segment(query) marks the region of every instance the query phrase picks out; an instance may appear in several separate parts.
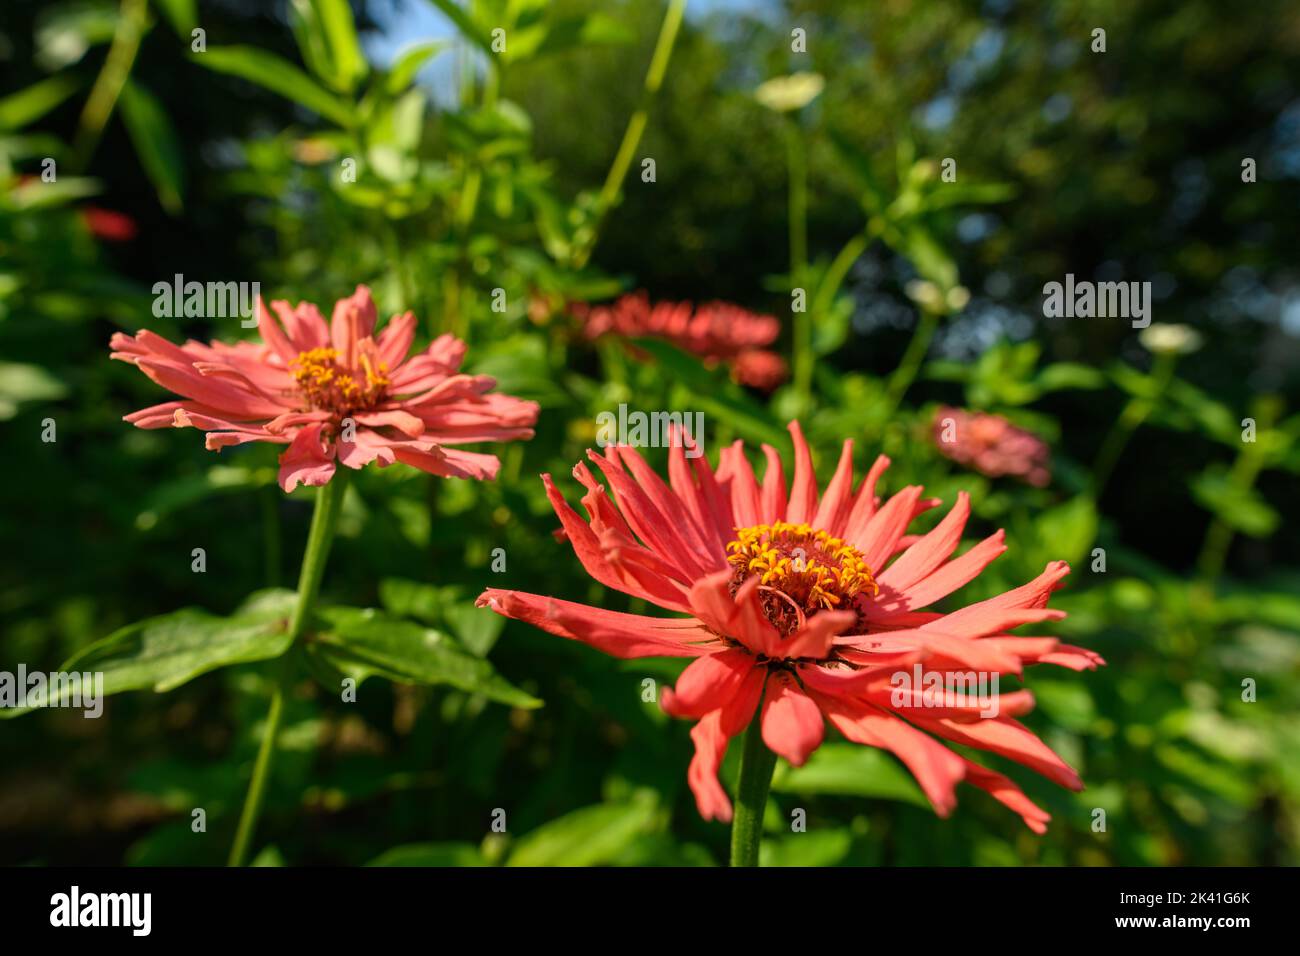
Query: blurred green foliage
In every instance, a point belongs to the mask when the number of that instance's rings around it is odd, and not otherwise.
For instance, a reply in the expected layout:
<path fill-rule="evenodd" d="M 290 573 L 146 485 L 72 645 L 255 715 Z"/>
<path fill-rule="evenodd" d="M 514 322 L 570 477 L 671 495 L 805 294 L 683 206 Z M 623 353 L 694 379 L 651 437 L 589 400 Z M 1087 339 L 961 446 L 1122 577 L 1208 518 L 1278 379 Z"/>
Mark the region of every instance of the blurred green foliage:
<path fill-rule="evenodd" d="M 281 495 L 267 447 L 205 452 L 196 432 L 134 431 L 119 416 L 160 400 L 157 387 L 106 357 L 109 334 L 146 326 L 170 337 L 237 338 L 236 324 L 153 318 L 149 288 L 173 275 L 259 281 L 269 296 L 329 303 L 365 281 L 385 314 L 414 309 L 428 338 L 448 330 L 470 341 L 469 365 L 544 408 L 534 441 L 505 447 L 496 483 L 441 482 L 399 467 L 355 476 L 326 578 L 324 626 L 301 660 L 260 836 L 259 864 L 490 865 L 712 864 L 725 859 L 726 828 L 700 822 L 685 782 L 688 725 L 668 719 L 644 690 L 676 679 L 678 662 L 614 660 L 472 607 L 483 586 L 507 586 L 625 609 L 630 603 L 590 582 L 562 543 L 537 474 L 550 471 L 572 498 L 571 468 L 594 438 L 594 415 L 617 406 L 705 411 L 711 449 L 736 438 L 788 447 L 784 421 L 802 417 L 825 479 L 845 436 L 855 439 L 859 472 L 881 451 L 893 459 L 885 491 L 920 482 L 935 496 L 973 495 L 972 539 L 1005 526 L 1011 549 L 960 596 L 971 601 L 1021 583 L 1059 557 L 1073 563 L 1059 634 L 1108 659 L 1095 674 L 1035 667 L 1026 678 L 1040 705 L 1027 720 L 1089 783 L 1080 795 L 1014 774 L 1054 819 L 1045 838 L 969 787 L 951 820 L 938 820 L 892 756 L 831 740 L 805 768 L 777 770 L 763 854 L 766 864 L 1256 864 L 1300 862 L 1300 573 L 1294 223 L 1300 168 L 1299 11 L 1277 0 L 1242 11 L 1218 3 L 798 2 L 686 17 L 654 82 L 666 11 L 661 4 L 437 0 L 450 27 L 380 64 L 365 53 L 378 11 L 333 0 L 291 0 L 271 15 L 256 5 L 108 1 L 7 5 L 0 21 L 8 77 L 0 94 L 0 444 L 7 467 L 0 492 L 0 668 L 108 660 L 120 694 L 98 722 L 57 710 L 0 723 L 0 840 L 4 863 L 218 863 L 224 860 L 263 721 L 281 612 L 306 532 L 310 494 Z M 808 376 L 764 397 L 663 342 L 590 346 L 567 308 L 639 286 L 658 298 L 730 298 L 783 317 L 783 346 Z M 1052 443 L 1054 480 L 1046 489 L 962 471 L 936 452 L 930 433 L 938 402 L 1000 413 Z M 1145 350 L 1125 322 L 1042 320 L 1039 289 L 1065 273 L 1158 282 L 1157 319 L 1195 324 L 1207 344 L 1187 356 Z M 824 76 L 821 94 L 791 113 L 763 109 L 752 93 L 762 81 L 800 71 Z M 339 674 L 365 679 L 354 705 L 335 699 Z M 130 236 L 95 225 L 104 207 L 130 217 Z M 1258 159 L 1259 182 L 1242 184 L 1241 158 Z M 790 53 L 791 28 L 807 30 L 807 54 Z M 807 810 L 808 834 L 788 832 L 793 809 Z M 1107 28 L 1107 52 L 1089 52 L 1094 27 Z M 808 292 L 808 312 L 791 313 L 792 289 Z M 207 550 L 207 572 L 191 572 L 192 548 Z M 638 175 L 643 156 L 657 160 L 653 183 Z"/>

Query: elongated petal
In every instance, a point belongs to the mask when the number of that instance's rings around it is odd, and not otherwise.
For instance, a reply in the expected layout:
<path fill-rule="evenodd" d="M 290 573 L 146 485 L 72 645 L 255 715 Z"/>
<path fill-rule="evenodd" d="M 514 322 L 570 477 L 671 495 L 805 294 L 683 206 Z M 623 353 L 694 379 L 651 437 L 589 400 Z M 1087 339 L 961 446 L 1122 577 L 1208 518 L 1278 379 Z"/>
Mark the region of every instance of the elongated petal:
<path fill-rule="evenodd" d="M 786 520 L 794 524 L 805 523 L 812 520 L 817 510 L 817 484 L 810 450 L 798 422 L 793 420 L 788 427 L 794 444 L 795 458 L 795 469 L 788 507 Z"/>
<path fill-rule="evenodd" d="M 888 750 L 898 756 L 912 773 L 939 816 L 947 817 L 956 805 L 955 787 L 965 774 L 964 760 L 937 741 L 901 720 L 870 705 L 844 698 L 838 698 L 813 691 L 813 697 L 820 705 L 834 726 L 851 741 Z"/>
<path fill-rule="evenodd" d="M 723 707 L 708 714 L 692 729 L 691 736 L 696 746 L 696 752 L 688 769 L 688 783 L 696 799 L 698 809 L 703 819 L 730 822 L 732 818 L 732 805 L 716 776 L 731 737 L 736 735 L 751 719 L 763 691 L 765 672 L 756 668 L 748 672 L 729 702 Z"/>
<path fill-rule="evenodd" d="M 558 636 L 588 644 L 614 657 L 630 659 L 651 656 L 695 657 L 715 651 L 717 646 L 709 646 L 714 636 L 693 619 L 665 619 L 610 611 L 530 593 L 489 588 L 476 599 L 477 606 L 490 608 L 500 614 L 526 622 Z"/>
<path fill-rule="evenodd" d="M 1046 832 L 1051 816 L 1031 801 L 1015 783 L 1005 776 L 966 759 L 966 781 L 984 790 L 1006 806 L 1021 816 L 1025 824 L 1034 832 L 1041 835 Z"/>
<path fill-rule="evenodd" d="M 843 444 L 841 456 L 836 471 L 823 496 L 812 523 L 814 527 L 825 530 L 834 537 L 842 537 L 852 508 L 852 461 L 853 441 L 847 438 Z"/>

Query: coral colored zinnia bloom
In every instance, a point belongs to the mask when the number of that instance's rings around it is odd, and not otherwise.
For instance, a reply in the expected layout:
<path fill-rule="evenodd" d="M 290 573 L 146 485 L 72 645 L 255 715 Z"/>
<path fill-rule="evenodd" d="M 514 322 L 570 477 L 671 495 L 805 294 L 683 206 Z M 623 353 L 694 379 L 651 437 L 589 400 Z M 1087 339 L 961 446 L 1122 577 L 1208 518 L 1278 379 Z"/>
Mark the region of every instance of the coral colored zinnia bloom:
<path fill-rule="evenodd" d="M 574 311 L 583 322 L 585 336 L 592 340 L 609 334 L 627 338 L 659 338 L 706 360 L 729 362 L 745 351 L 769 346 L 779 336 L 780 324 L 774 316 L 757 314 L 738 305 L 722 302 L 711 302 L 695 307 L 689 302 L 662 301 L 652 304 L 647 294 L 643 291 L 622 296 L 611 304 L 578 308 Z"/>
<path fill-rule="evenodd" d="M 581 518 L 544 474 L 545 488 L 579 560 L 593 579 L 682 616 L 666 618 L 616 612 L 529 593 L 489 588 L 477 603 L 565 638 L 579 640 L 619 658 L 662 656 L 694 658 L 661 702 L 668 714 L 697 721 L 691 733 L 696 750 L 687 775 L 700 812 L 707 819 L 731 820 L 732 807 L 716 776 L 730 739 L 745 728 L 761 705 L 761 736 L 770 749 L 798 767 L 821 744 L 827 720 L 851 741 L 891 751 L 909 768 L 937 812 L 946 817 L 955 805 L 955 785 L 964 780 L 992 794 L 1041 834 L 1049 818 L 1011 780 L 952 751 L 943 740 L 1005 756 L 1073 790 L 1083 787 L 1076 772 L 1015 718 L 1033 708 L 1027 689 L 1001 695 L 996 716 L 981 716 L 979 705 L 927 698 L 922 685 L 899 695 L 890 677 L 902 671 L 944 677 L 952 672 L 1020 675 L 1025 664 L 1046 662 L 1082 671 L 1103 662 L 1096 654 L 1046 637 L 1011 636 L 1008 630 L 1064 616 L 1045 604 L 1070 568 L 1063 562 L 1052 563 L 1034 581 L 990 599 L 947 612 L 927 609 L 978 576 L 1005 549 L 1001 530 L 954 559 L 971 508 L 965 493 L 932 531 L 918 537 L 906 534 L 912 520 L 938 502 L 923 499 L 920 486 L 906 487 L 882 503 L 875 488 L 889 461 L 881 455 L 855 492 L 852 487 L 852 441 L 846 441 L 836 472 L 820 497 L 807 443 L 794 422 L 795 470 L 789 491 L 778 453 L 764 445 L 768 468 L 758 483 L 739 441 L 724 450 L 716 474 L 703 456 L 688 461 L 681 446 L 671 449 L 667 483 L 632 449 L 622 446 L 588 454 L 612 489 L 611 497 L 584 463 L 575 467 L 588 519 Z"/>
<path fill-rule="evenodd" d="M 158 384 L 183 397 L 127 415 L 124 419 L 142 428 L 195 427 L 206 432 L 209 451 L 256 440 L 289 445 L 280 458 L 279 482 L 287 493 L 301 483 L 320 487 L 332 479 L 337 463 L 356 469 L 376 460 L 383 467 L 399 461 L 440 477 L 494 479 L 500 463 L 495 456 L 448 447 L 468 443 L 532 438 L 538 404 L 494 392 L 494 378 L 457 372 L 467 345 L 449 334 L 439 337 L 427 349 L 407 358 L 416 332 L 416 318 L 410 311 L 394 317 L 375 335 L 376 311 L 369 289 L 360 285 L 354 294 L 337 302 L 328 324 L 313 303 L 271 302 L 277 321 L 258 300 L 258 323 L 262 344 L 249 341 L 175 344 L 145 329 L 133 337 L 118 332 L 112 339 L 113 358 L 131 362 Z"/>
<path fill-rule="evenodd" d="M 972 413 L 949 407 L 941 407 L 936 415 L 934 431 L 936 445 L 941 454 L 989 477 L 1015 476 L 1039 487 L 1047 485 L 1050 480 L 1050 449 L 1040 437 L 1015 426 L 1001 416 L 983 413 Z"/>
<path fill-rule="evenodd" d="M 731 377 L 735 382 L 766 392 L 772 392 L 785 381 L 788 375 L 788 367 L 783 357 L 774 351 L 763 349 L 749 349 L 736 356 L 731 365 Z"/>

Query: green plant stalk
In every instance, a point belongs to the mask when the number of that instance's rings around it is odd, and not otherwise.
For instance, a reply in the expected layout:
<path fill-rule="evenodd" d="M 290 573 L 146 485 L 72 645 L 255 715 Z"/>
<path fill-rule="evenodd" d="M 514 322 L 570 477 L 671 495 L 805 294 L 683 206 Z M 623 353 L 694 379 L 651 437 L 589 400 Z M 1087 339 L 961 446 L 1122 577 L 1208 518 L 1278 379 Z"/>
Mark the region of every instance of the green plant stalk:
<path fill-rule="evenodd" d="M 1172 380 L 1177 358 L 1174 353 L 1157 353 L 1151 375 L 1154 385 L 1154 393 L 1147 397 L 1134 396 L 1127 402 L 1115 424 L 1104 440 L 1093 469 L 1092 482 L 1092 493 L 1094 500 L 1099 499 L 1132 435 L 1146 420 Z"/>
<path fill-rule="evenodd" d="M 297 598 L 289 623 L 290 647 L 277 662 L 277 673 L 262 737 L 249 786 L 227 864 L 236 867 L 245 865 L 262 806 L 282 719 L 285 693 L 292 674 L 290 656 L 292 645 L 300 639 L 306 628 L 318 593 L 337 525 L 337 520 L 346 491 L 346 477 L 340 468 L 329 482 L 317 490 L 315 508 L 302 563 Z"/>
<path fill-rule="evenodd" d="M 788 194 L 788 226 L 791 286 L 795 288 L 804 288 L 807 272 L 807 179 L 806 158 L 801 129 L 794 120 L 785 123 L 787 150 Z M 812 348 L 813 328 L 813 309 L 806 306 L 803 311 L 793 313 L 793 380 L 794 388 L 806 407 L 811 398 L 814 357 Z"/>
<path fill-rule="evenodd" d="M 88 166 L 105 127 L 110 118 L 132 69 L 142 41 L 150 26 L 147 0 L 122 0 L 119 16 L 108 54 L 88 97 L 80 117 L 74 147 L 77 168 L 83 170 Z"/>
<path fill-rule="evenodd" d="M 939 313 L 926 309 L 922 309 L 919 321 L 898 366 L 888 380 L 886 392 L 888 412 L 884 417 L 886 421 L 891 418 L 921 369 L 938 326 L 940 317 Z"/>
<path fill-rule="evenodd" d="M 758 866 L 765 808 L 777 757 L 763 742 L 761 733 L 762 711 L 761 703 L 745 734 L 732 827 L 730 865 L 734 867 L 747 867 Z"/>
<path fill-rule="evenodd" d="M 631 117 L 598 197 L 590 233 L 573 255 L 573 265 L 579 270 L 587 264 L 593 251 L 605 216 L 616 200 L 648 121 L 650 105 L 662 84 L 686 7 L 686 0 L 670 0 L 661 27 L 646 75 L 639 103 Z"/>
<path fill-rule="evenodd" d="M 1216 514 L 1208 529 L 1197 562 L 1197 569 L 1202 582 L 1208 587 L 1212 586 L 1222 572 L 1231 543 L 1235 535 L 1234 529 Z M 1263 456 L 1258 453 L 1258 442 L 1244 444 L 1228 475 L 1227 481 L 1238 494 L 1245 496 L 1251 491 L 1263 466 Z"/>

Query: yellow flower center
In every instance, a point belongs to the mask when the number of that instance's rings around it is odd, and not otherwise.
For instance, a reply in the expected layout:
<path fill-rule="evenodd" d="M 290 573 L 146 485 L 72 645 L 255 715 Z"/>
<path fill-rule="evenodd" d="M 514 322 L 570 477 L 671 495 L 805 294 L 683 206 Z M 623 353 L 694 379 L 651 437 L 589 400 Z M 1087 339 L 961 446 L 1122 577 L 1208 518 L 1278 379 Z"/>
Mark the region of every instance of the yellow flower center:
<path fill-rule="evenodd" d="M 738 538 L 727 545 L 728 560 L 736 570 L 735 583 L 736 588 L 748 577 L 758 576 L 764 609 L 769 620 L 784 633 L 793 632 L 810 614 L 829 609 L 852 609 L 855 598 L 862 592 L 878 593 L 878 586 L 861 553 L 854 547 L 822 530 L 814 530 L 809 525 L 776 522 L 737 530 Z"/>
<path fill-rule="evenodd" d="M 302 394 L 312 408 L 333 411 L 345 414 L 353 410 L 371 408 L 382 398 L 390 382 L 387 376 L 387 364 L 376 361 L 362 351 L 358 356 L 365 382 L 359 382 L 355 370 L 349 370 L 339 364 L 337 350 L 330 348 L 318 348 L 302 352 L 290 364 L 289 369 Z"/>

